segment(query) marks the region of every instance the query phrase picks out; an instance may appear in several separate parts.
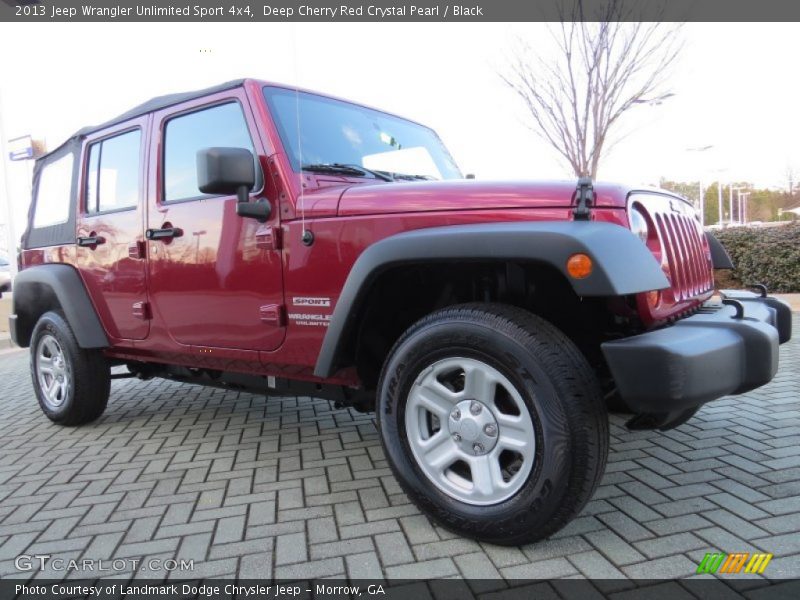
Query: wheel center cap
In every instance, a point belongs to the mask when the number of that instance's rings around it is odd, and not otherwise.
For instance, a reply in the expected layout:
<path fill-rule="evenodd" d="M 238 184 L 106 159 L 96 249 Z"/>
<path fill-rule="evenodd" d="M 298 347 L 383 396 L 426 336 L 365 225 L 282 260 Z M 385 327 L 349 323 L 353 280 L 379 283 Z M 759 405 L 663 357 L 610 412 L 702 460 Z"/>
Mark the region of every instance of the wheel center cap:
<path fill-rule="evenodd" d="M 449 431 L 455 443 L 460 447 L 462 451 L 470 455 L 481 455 L 486 454 L 492 450 L 496 444 L 499 432 L 498 424 L 492 412 L 486 405 L 479 401 L 470 399 L 458 403 L 451 412 L 448 421 Z"/>
<path fill-rule="evenodd" d="M 462 436 L 465 441 L 472 441 L 476 440 L 480 431 L 478 426 L 473 419 L 465 419 L 461 424 L 460 432 Z"/>

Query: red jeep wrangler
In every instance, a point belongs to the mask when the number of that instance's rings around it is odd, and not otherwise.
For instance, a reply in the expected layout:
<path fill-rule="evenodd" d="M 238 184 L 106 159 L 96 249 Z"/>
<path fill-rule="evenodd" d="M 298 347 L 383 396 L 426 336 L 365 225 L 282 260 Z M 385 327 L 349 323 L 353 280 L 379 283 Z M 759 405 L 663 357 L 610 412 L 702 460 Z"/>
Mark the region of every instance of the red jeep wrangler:
<path fill-rule="evenodd" d="M 30 348 L 33 385 L 43 412 L 55 422 L 72 426 L 98 419 L 107 405 L 111 379 L 122 376 L 156 377 L 282 396 L 307 394 L 376 413 L 387 460 L 407 494 L 436 521 L 466 535 L 503 545 L 547 538 L 579 513 L 602 478 L 608 450 L 608 401 L 627 406 L 631 427 L 668 429 L 686 421 L 704 402 L 767 384 L 778 368 L 778 345 L 791 337 L 790 308 L 765 292 L 726 292 L 714 303 L 712 268 L 730 266 L 722 246 L 702 230 L 688 202 L 664 191 L 593 183 L 466 181 L 434 131 L 415 122 L 346 101 L 248 79 L 200 91 L 156 98 L 106 123 L 83 129 L 36 164 L 31 209 L 16 281 L 11 329 L 16 344 Z M 123 364 L 130 374 L 110 373 Z"/>

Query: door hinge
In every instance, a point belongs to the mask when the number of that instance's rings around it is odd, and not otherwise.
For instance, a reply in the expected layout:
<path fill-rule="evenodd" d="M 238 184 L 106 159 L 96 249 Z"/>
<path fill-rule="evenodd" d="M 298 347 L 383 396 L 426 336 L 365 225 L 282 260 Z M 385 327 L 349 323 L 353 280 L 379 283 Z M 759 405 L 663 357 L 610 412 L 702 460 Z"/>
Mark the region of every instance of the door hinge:
<path fill-rule="evenodd" d="M 282 245 L 281 235 L 282 231 L 280 227 L 262 226 L 256 231 L 256 246 L 261 249 L 276 250 L 281 249 Z"/>
<path fill-rule="evenodd" d="M 149 302 L 144 301 L 140 301 L 133 304 L 133 317 L 143 320 L 148 320 L 152 319 Z"/>
<path fill-rule="evenodd" d="M 283 327 L 285 324 L 285 315 L 284 306 L 279 304 L 275 304 L 271 305 L 260 306 L 260 319 L 263 323 L 277 327 Z"/>

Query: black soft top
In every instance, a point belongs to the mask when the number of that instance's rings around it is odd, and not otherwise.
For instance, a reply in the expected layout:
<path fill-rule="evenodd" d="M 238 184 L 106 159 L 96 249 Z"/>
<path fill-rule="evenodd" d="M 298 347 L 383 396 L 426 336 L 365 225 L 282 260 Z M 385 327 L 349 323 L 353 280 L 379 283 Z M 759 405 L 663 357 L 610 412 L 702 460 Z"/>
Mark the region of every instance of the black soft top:
<path fill-rule="evenodd" d="M 38 158 L 35 163 L 32 182 L 32 197 L 28 217 L 28 227 L 22 237 L 22 247 L 26 249 L 71 244 L 75 244 L 76 219 L 78 200 L 78 183 L 80 175 L 80 156 L 82 140 L 86 135 L 159 109 L 218 92 L 242 86 L 246 80 L 238 79 L 200 90 L 159 96 L 137 106 L 118 116 L 98 125 L 84 127 L 72 135 L 52 151 Z M 69 195 L 70 205 L 65 222 L 38 227 L 33 226 L 42 170 L 49 165 L 71 154 L 72 160 L 72 174 Z"/>
<path fill-rule="evenodd" d="M 143 115 L 164 108 L 186 101 L 234 88 L 242 86 L 247 79 L 237 79 L 199 90 L 169 94 L 153 98 L 115 117 L 100 124 L 83 127 L 68 138 L 64 143 L 74 139 L 79 139 L 89 134 Z M 59 149 L 57 147 L 52 153 Z"/>

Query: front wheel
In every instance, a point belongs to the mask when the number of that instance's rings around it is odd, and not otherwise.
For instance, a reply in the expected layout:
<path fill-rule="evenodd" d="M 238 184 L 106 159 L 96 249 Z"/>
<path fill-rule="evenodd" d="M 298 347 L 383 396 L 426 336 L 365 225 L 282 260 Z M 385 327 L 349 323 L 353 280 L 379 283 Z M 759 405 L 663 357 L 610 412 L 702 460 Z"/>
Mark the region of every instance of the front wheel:
<path fill-rule="evenodd" d="M 597 382 L 585 358 L 568 338 L 548 322 L 519 308 L 493 304 L 474 304 L 449 308 L 430 315 L 412 326 L 395 345 L 386 362 L 379 384 L 378 415 L 385 453 L 394 472 L 410 499 L 441 524 L 464 535 L 497 544 L 523 544 L 550 536 L 575 517 L 590 498 L 602 476 L 608 454 L 608 417 Z"/>

